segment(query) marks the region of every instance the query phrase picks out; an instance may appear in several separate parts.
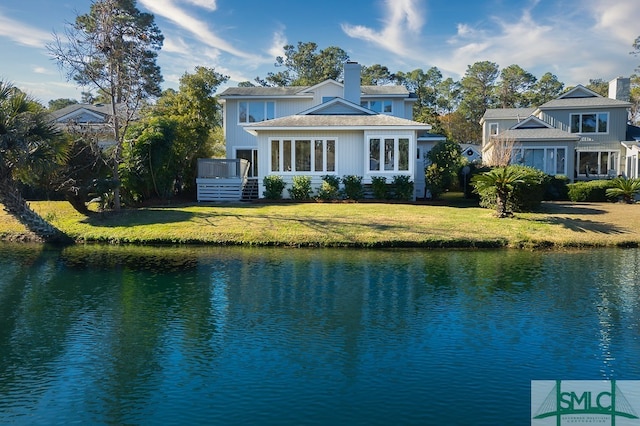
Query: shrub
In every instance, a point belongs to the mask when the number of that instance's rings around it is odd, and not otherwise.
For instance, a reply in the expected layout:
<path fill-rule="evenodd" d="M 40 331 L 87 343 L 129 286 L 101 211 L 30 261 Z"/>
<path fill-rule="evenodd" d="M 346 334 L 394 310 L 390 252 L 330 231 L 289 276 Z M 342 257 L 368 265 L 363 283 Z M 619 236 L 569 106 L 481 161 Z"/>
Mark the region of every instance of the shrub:
<path fill-rule="evenodd" d="M 411 181 L 409 176 L 405 175 L 397 175 L 393 177 L 392 185 L 394 188 L 394 198 L 396 199 L 408 201 L 413 199 L 414 193 L 414 185 L 413 181 Z"/>
<path fill-rule="evenodd" d="M 388 199 L 389 195 L 388 187 L 386 181 L 386 177 L 374 176 L 372 179 L 372 184 L 373 194 L 374 198 L 379 199 Z"/>
<path fill-rule="evenodd" d="M 334 200 L 339 198 L 340 194 L 339 188 L 340 182 L 340 177 L 333 175 L 323 175 L 322 178 L 323 181 L 318 191 L 317 198 L 323 200 Z"/>
<path fill-rule="evenodd" d="M 436 164 L 432 164 L 427 167 L 425 173 L 426 187 L 430 193 L 432 199 L 438 199 L 443 192 L 445 192 L 446 186 L 446 171 L 442 168 Z"/>
<path fill-rule="evenodd" d="M 595 181 L 578 182 L 568 185 L 568 193 L 569 199 L 573 202 L 604 202 L 609 200 L 606 194 L 606 190 L 613 187 L 613 184 L 611 180 L 593 180 Z"/>
<path fill-rule="evenodd" d="M 296 200 L 307 200 L 311 198 L 310 195 L 312 191 L 311 184 L 311 176 L 293 176 L 292 188 L 288 189 L 291 199 Z"/>
<path fill-rule="evenodd" d="M 630 204 L 634 202 L 635 197 L 640 193 L 640 179 L 628 179 L 621 177 L 613 179 L 611 188 L 606 189 L 606 196 L 613 198 L 621 198 L 625 202 Z"/>
<path fill-rule="evenodd" d="M 539 170 L 531 167 L 518 165 L 511 165 L 504 168 L 507 174 L 511 174 L 518 177 L 511 185 L 512 189 L 509 194 L 506 207 L 507 211 L 518 212 L 526 212 L 536 210 L 540 205 L 544 197 L 545 192 L 550 180 L 550 176 Z M 487 208 L 497 209 L 497 190 L 495 186 L 488 185 L 478 186 L 476 180 L 482 175 L 477 175 L 474 179 L 474 185 L 480 197 L 480 206 Z"/>
<path fill-rule="evenodd" d="M 544 198 L 546 200 L 569 200 L 568 191 L 569 177 L 562 175 L 558 175 L 551 177 L 550 182 L 545 193 Z"/>
<path fill-rule="evenodd" d="M 439 183 L 442 187 L 442 191 L 437 192 L 439 195 L 446 190 L 453 187 L 458 171 L 462 165 L 462 159 L 461 155 L 462 151 L 459 143 L 446 139 L 448 140 L 438 142 L 427 154 L 428 160 L 433 164 L 437 165 L 439 174 L 438 179 Z M 433 189 L 431 191 L 433 195 Z"/>
<path fill-rule="evenodd" d="M 347 199 L 358 200 L 362 198 L 364 193 L 363 188 L 362 181 L 362 177 L 353 175 L 345 175 L 342 180 L 344 185 L 344 194 Z"/>
<path fill-rule="evenodd" d="M 268 175 L 263 178 L 263 183 L 265 190 L 263 194 L 267 199 L 278 200 L 282 198 L 282 193 L 286 185 L 286 184 L 281 176 L 273 175 Z"/>

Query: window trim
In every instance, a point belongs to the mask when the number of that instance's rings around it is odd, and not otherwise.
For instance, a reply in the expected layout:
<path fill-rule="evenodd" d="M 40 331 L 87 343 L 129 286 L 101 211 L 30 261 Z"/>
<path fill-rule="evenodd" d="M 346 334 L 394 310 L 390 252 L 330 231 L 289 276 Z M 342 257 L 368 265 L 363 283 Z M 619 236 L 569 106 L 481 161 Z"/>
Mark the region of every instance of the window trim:
<path fill-rule="evenodd" d="M 575 167 L 577 171 L 577 177 L 582 177 L 587 178 L 594 177 L 598 178 L 605 177 L 609 177 L 610 175 L 609 171 L 612 170 L 617 174 L 620 169 L 621 150 L 608 150 L 604 149 L 602 150 L 576 150 L 575 157 Z M 597 173 L 591 173 L 587 174 L 583 169 L 581 170 L 580 158 L 582 153 L 595 153 L 598 155 L 597 162 L 598 168 Z M 615 157 L 615 161 L 612 169 L 607 169 L 603 174 L 600 168 L 602 160 L 602 153 L 607 153 L 608 157 L 607 162 L 609 167 L 612 161 L 612 157 Z"/>
<path fill-rule="evenodd" d="M 544 169 L 542 171 L 550 175 L 563 175 L 567 176 L 568 166 L 568 160 L 570 153 L 569 147 L 561 145 L 553 146 L 520 145 L 513 148 L 513 151 L 511 155 L 511 164 L 524 164 L 517 161 L 516 153 L 521 151 L 520 158 L 524 159 L 524 150 L 543 150 L 543 163 Z M 549 157 L 548 155 L 548 151 L 553 150 L 554 152 L 553 157 L 556 158 L 558 149 L 561 149 L 565 151 L 565 156 L 563 168 L 564 168 L 563 172 L 557 172 L 557 163 L 555 168 L 556 172 L 552 174 L 548 173 L 547 161 Z"/>
<path fill-rule="evenodd" d="M 361 101 L 360 105 L 363 107 L 382 114 L 389 115 L 394 115 L 394 104 L 393 100 L 389 99 L 366 99 Z M 370 107 L 372 102 L 380 102 L 382 103 L 380 111 L 376 111 Z M 385 105 L 388 101 L 390 107 L 390 111 L 385 111 Z"/>
<path fill-rule="evenodd" d="M 568 126 L 569 133 L 575 134 L 598 135 L 605 135 L 609 134 L 610 120 L 610 113 L 605 111 L 590 111 L 588 112 L 578 112 L 569 114 L 569 122 Z M 595 115 L 596 122 L 595 125 L 595 132 L 583 132 L 583 121 L 584 121 L 582 117 L 587 115 Z M 599 130 L 599 119 L 601 115 L 606 116 L 606 130 L 603 132 Z M 573 117 L 579 116 L 579 127 L 578 131 L 573 132 Z"/>
<path fill-rule="evenodd" d="M 299 136 L 291 137 L 273 137 L 268 139 L 268 158 L 268 174 L 294 175 L 298 174 L 313 175 L 337 174 L 337 151 L 338 137 L 321 137 Z M 310 170 L 296 170 L 296 142 L 301 142 L 304 141 L 310 141 Z M 315 145 L 317 141 L 322 141 L 322 170 L 316 170 Z M 327 171 L 328 161 L 328 150 L 329 142 L 333 142 L 333 171 Z M 273 143 L 278 141 L 278 170 L 273 170 Z M 284 142 L 289 142 L 289 155 L 286 156 L 291 164 L 291 170 L 284 170 L 285 162 Z"/>
<path fill-rule="evenodd" d="M 371 134 L 366 136 L 364 141 L 365 147 L 364 149 L 366 174 L 371 175 L 383 175 L 412 174 L 414 167 L 414 157 L 412 149 L 411 151 L 413 137 L 410 135 L 383 135 Z M 383 158 L 385 153 L 385 149 L 386 141 L 391 139 L 394 141 L 393 159 L 394 165 L 392 169 L 385 169 L 384 165 L 382 161 L 376 160 L 371 157 L 371 140 L 379 140 L 378 159 Z M 407 140 L 407 170 L 399 170 L 401 159 L 400 144 L 400 140 Z M 378 170 L 371 170 L 372 160 L 378 161 Z"/>
<path fill-rule="evenodd" d="M 489 123 L 489 136 L 495 136 L 499 134 L 499 123 L 495 122 L 496 123 Z M 495 132 L 493 132 L 493 130 L 495 127 Z"/>
<path fill-rule="evenodd" d="M 258 100 L 239 100 L 237 103 L 237 125 L 250 125 L 254 123 L 271 120 L 276 118 L 276 101 Z M 247 114 L 245 122 L 241 120 L 241 104 L 247 104 L 247 111 L 250 111 L 250 104 L 254 104 L 263 103 L 263 115 L 266 119 L 259 121 L 248 121 L 250 114 Z M 269 104 L 273 104 L 272 113 L 272 117 L 269 116 Z"/>

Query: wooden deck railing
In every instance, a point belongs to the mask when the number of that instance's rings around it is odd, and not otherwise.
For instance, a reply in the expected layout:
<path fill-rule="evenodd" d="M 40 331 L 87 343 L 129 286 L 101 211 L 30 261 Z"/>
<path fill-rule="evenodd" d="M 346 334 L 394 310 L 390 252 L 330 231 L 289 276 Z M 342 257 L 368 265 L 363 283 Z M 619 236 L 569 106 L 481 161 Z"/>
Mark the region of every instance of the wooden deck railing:
<path fill-rule="evenodd" d="M 241 180 L 248 176 L 249 166 L 249 162 L 244 159 L 198 159 L 198 179 L 217 179 L 221 178 L 226 179 L 231 179 L 236 178 Z"/>

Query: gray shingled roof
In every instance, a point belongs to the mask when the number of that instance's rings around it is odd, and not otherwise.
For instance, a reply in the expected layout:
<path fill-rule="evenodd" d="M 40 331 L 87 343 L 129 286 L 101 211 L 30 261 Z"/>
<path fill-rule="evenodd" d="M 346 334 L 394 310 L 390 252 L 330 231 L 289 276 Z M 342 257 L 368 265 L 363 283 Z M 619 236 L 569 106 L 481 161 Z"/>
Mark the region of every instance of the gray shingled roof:
<path fill-rule="evenodd" d="M 482 117 L 486 120 L 491 119 L 524 119 L 532 115 L 536 108 L 501 108 L 499 109 L 487 109 Z"/>
<path fill-rule="evenodd" d="M 551 139 L 560 140 L 573 140 L 577 141 L 580 137 L 576 134 L 572 134 L 555 128 L 527 128 L 523 129 L 513 129 L 507 130 L 499 134 L 497 138 L 506 139 L 510 139 L 519 141 L 522 140 L 539 140 L 543 139 L 547 140 Z"/>
<path fill-rule="evenodd" d="M 603 97 L 585 97 L 581 98 L 564 98 L 552 100 L 540 106 L 539 109 L 543 110 L 548 109 L 584 108 L 607 107 L 622 107 L 627 108 L 631 106 L 629 102 Z"/>
<path fill-rule="evenodd" d="M 50 113 L 51 120 L 57 120 L 76 111 L 84 109 L 101 115 L 106 116 L 111 115 L 111 105 L 101 104 L 72 104 L 57 110 Z"/>
<path fill-rule="evenodd" d="M 219 95 L 220 97 L 243 96 L 292 96 L 304 91 L 311 86 L 300 86 L 278 87 L 266 87 L 258 86 L 256 87 L 230 87 L 225 90 Z"/>
<path fill-rule="evenodd" d="M 373 115 L 293 115 L 257 123 L 244 127 L 248 129 L 263 130 L 293 128 L 316 128 L 357 127 L 361 128 L 372 127 L 402 127 L 425 130 L 431 127 L 427 124 L 421 123 L 414 121 L 383 114 L 377 114 Z"/>
<path fill-rule="evenodd" d="M 259 87 L 232 87 L 225 90 L 219 95 L 221 98 L 230 97 L 255 96 L 274 97 L 302 95 L 312 86 L 267 87 L 257 86 Z M 409 91 L 403 86 L 361 86 L 362 95 L 367 96 L 381 96 L 398 95 L 409 96 Z"/>
<path fill-rule="evenodd" d="M 361 86 L 361 91 L 363 95 L 381 96 L 388 95 L 401 95 L 408 96 L 409 92 L 404 86 L 394 85 L 380 86 L 374 85 L 376 86 Z"/>

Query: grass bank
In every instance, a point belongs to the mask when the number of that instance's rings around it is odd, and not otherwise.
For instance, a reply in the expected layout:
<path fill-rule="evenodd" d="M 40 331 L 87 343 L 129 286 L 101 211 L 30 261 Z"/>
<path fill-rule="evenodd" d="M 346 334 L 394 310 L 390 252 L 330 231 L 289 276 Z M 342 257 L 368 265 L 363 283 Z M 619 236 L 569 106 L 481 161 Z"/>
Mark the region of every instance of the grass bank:
<path fill-rule="evenodd" d="M 54 225 L 78 241 L 124 244 L 196 244 L 339 247 L 512 247 L 516 248 L 640 246 L 640 204 L 633 205 L 606 203 L 544 203 L 541 212 L 520 214 L 508 219 L 496 219 L 491 211 L 453 200 L 442 205 L 366 203 L 282 203 L 194 204 L 177 206 L 151 207 L 86 217 L 79 214 L 66 202 L 32 202 L 31 206 Z M 28 239 L 28 234 L 22 226 L 4 213 L 0 211 L 0 239 Z"/>

